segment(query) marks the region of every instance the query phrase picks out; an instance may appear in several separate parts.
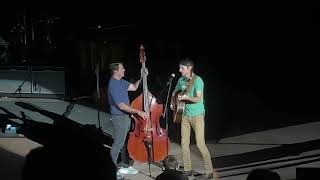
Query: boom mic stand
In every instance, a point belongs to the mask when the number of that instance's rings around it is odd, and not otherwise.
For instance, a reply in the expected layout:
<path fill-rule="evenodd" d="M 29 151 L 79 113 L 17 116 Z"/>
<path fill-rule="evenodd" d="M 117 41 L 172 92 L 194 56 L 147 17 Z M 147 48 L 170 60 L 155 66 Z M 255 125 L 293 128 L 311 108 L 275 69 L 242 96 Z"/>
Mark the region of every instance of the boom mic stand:
<path fill-rule="evenodd" d="M 96 82 L 97 98 L 97 112 L 98 124 L 98 128 L 101 133 L 103 133 L 102 126 L 101 128 L 100 112 L 100 104 L 101 106 L 100 101 L 101 101 L 100 88 L 100 77 L 99 79 L 100 73 L 100 63 L 97 63 L 94 71 L 95 71 L 96 78 Z"/>
<path fill-rule="evenodd" d="M 170 95 L 172 85 L 172 81 L 174 78 L 173 74 L 169 79 L 167 83 L 169 86 L 167 95 L 166 100 L 165 107 L 164 111 L 163 116 L 165 119 L 166 124 L 166 128 L 167 136 L 169 136 L 168 129 L 168 110 L 167 106 L 168 108 L 168 103 Z M 167 147 L 166 147 L 167 149 L 167 155 L 168 153 L 168 142 L 166 143 Z"/>

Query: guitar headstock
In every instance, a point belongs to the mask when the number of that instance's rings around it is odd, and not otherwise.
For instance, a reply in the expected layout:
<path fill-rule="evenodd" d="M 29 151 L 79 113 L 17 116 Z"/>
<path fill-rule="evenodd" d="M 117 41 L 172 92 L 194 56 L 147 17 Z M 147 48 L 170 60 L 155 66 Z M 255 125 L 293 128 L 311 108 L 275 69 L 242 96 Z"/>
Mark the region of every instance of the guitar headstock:
<path fill-rule="evenodd" d="M 143 45 L 144 44 L 141 44 L 139 49 L 140 49 L 139 57 L 140 61 L 140 63 L 145 63 L 146 61 L 145 49 Z"/>

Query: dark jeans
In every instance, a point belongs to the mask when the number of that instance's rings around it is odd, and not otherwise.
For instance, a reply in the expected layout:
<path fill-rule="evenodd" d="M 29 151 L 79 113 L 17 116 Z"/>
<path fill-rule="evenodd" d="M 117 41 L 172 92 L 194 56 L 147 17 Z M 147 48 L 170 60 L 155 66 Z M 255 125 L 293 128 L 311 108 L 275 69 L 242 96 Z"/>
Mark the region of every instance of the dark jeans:
<path fill-rule="evenodd" d="M 111 148 L 110 153 L 112 159 L 115 165 L 117 166 L 117 162 L 119 154 L 121 149 L 126 149 L 122 151 L 121 156 L 122 156 L 126 157 L 128 153 L 127 152 L 127 145 L 126 141 L 128 133 L 130 129 L 131 121 L 130 117 L 127 115 L 112 115 L 111 117 L 111 121 L 113 125 L 114 129 L 114 141 Z M 122 159 L 124 158 L 122 157 L 121 157 Z"/>
<path fill-rule="evenodd" d="M 133 161 L 130 157 L 128 151 L 128 147 L 127 149 L 128 145 L 129 134 L 128 132 L 126 140 L 120 152 L 120 156 L 118 158 L 118 166 L 124 167 L 128 167 L 132 165 Z"/>

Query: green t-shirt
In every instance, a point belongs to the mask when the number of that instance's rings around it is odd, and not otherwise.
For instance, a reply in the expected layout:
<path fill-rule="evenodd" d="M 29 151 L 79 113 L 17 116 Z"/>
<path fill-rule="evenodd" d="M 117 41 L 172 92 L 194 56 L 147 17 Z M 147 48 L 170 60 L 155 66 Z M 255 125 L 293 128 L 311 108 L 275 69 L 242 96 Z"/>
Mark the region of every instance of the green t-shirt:
<path fill-rule="evenodd" d="M 193 85 L 191 89 L 187 95 L 190 97 L 195 97 L 197 91 L 201 91 L 202 93 L 202 98 L 200 102 L 196 103 L 186 103 L 185 106 L 184 115 L 189 116 L 197 116 L 203 114 L 204 114 L 205 111 L 203 97 L 204 83 L 201 77 L 197 76 Z M 181 90 L 179 91 L 183 91 L 186 89 L 187 85 L 187 80 L 189 80 L 185 77 L 180 77 L 176 85 L 175 90 L 176 91 Z"/>

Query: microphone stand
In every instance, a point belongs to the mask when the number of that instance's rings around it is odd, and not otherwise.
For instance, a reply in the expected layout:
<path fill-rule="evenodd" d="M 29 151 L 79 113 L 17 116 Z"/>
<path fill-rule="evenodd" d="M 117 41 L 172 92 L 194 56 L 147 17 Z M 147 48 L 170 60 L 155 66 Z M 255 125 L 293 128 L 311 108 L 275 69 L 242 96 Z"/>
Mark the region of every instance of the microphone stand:
<path fill-rule="evenodd" d="M 19 97 L 21 97 L 21 93 L 22 87 L 24 84 L 26 80 L 25 79 L 22 83 L 22 85 L 21 83 L 13 94 L 14 95 L 18 92 L 19 93 Z"/>
<path fill-rule="evenodd" d="M 100 112 L 100 102 L 101 98 L 100 93 L 100 78 L 99 80 L 100 70 L 99 72 L 100 68 L 100 63 L 97 63 L 95 68 L 96 82 L 97 98 L 97 111 L 98 125 L 98 129 L 100 133 L 103 133 L 102 126 L 101 128 Z"/>
<path fill-rule="evenodd" d="M 165 107 L 163 115 L 163 118 L 165 118 L 166 126 L 166 132 L 168 137 L 169 137 L 168 130 L 168 110 L 167 106 L 168 108 L 168 103 L 170 95 L 170 92 L 171 90 L 173 77 L 171 77 L 168 82 L 167 84 L 169 84 L 169 87 L 166 99 Z M 168 142 L 166 143 L 167 147 L 166 145 L 167 151 L 167 155 L 168 153 Z"/>
<path fill-rule="evenodd" d="M 19 97 L 21 97 L 21 94 L 22 88 L 27 79 L 30 78 L 31 80 L 32 75 L 31 77 L 31 72 L 30 67 L 28 71 L 29 75 L 30 76 L 26 76 L 23 81 L 18 87 L 13 94 L 14 95 L 16 95 L 18 91 L 19 94 Z M 32 90 L 32 87 L 31 88 Z"/>

